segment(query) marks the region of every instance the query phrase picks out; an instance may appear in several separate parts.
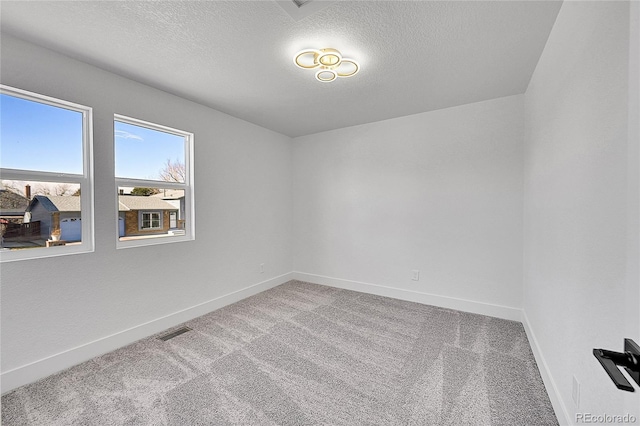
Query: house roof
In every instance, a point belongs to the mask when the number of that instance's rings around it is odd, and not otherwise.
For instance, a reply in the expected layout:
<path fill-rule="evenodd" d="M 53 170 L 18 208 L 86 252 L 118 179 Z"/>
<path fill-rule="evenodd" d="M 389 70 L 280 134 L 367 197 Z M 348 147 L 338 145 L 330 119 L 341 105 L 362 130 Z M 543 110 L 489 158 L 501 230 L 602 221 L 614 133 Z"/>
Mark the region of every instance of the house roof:
<path fill-rule="evenodd" d="M 47 211 L 54 212 L 80 212 L 80 196 L 52 196 L 36 195 L 33 199 L 26 211 L 32 210 L 37 200 Z M 119 198 L 119 211 L 142 210 L 176 210 L 176 207 L 158 198 L 143 196 L 135 196 L 121 195 Z"/>
<path fill-rule="evenodd" d="M 23 196 L 17 193 L 10 190 L 2 189 L 0 192 L 0 215 L 5 216 L 14 216 L 23 215 L 25 211 L 29 204 L 29 200 Z"/>
<path fill-rule="evenodd" d="M 39 202 L 47 211 L 54 212 L 78 212 L 81 210 L 80 205 L 80 196 L 69 196 L 35 195 L 26 211 L 31 211 L 36 202 Z"/>
<path fill-rule="evenodd" d="M 176 207 L 159 198 L 148 196 L 142 196 L 120 195 L 119 198 L 119 211 L 140 210 L 176 210 Z"/>

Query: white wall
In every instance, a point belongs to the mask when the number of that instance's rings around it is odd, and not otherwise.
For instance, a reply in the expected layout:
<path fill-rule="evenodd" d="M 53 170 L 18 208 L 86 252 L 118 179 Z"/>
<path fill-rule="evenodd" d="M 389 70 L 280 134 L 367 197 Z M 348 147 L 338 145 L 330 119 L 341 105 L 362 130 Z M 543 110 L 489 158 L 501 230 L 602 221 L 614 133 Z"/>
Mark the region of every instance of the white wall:
<path fill-rule="evenodd" d="M 1 72 L 3 84 L 94 107 L 95 203 L 96 251 L 88 254 L 6 263 L 2 265 L 2 366 L 3 390 L 51 373 L 102 351 L 106 351 L 211 310 L 215 307 L 287 279 L 291 269 L 291 142 L 290 138 L 10 37 L 3 34 Z M 116 250 L 113 113 L 118 113 L 195 133 L 195 165 L 196 241 Z M 264 281 L 264 285 L 224 298 L 224 296 Z M 259 274 L 259 263 L 265 263 L 265 273 Z M 203 303 L 190 311 L 170 315 Z"/>
<path fill-rule="evenodd" d="M 478 303 L 519 309 L 521 305 L 522 259 L 522 183 L 523 98 L 519 95 L 300 137 L 293 139 L 294 267 L 301 277 L 320 282 L 487 313 Z M 411 270 L 420 270 L 420 281 L 411 281 Z M 495 310 L 496 315 L 509 316 L 514 310 Z M 458 303 L 460 299 L 474 302 L 470 304 Z"/>
<path fill-rule="evenodd" d="M 544 361 L 541 366 L 550 376 L 558 391 L 562 411 L 561 422 L 574 422 L 576 413 L 608 414 L 612 415 L 630 413 L 640 419 L 638 395 L 617 390 L 592 354 L 592 348 L 605 348 L 621 351 L 624 336 L 639 340 L 637 257 L 638 231 L 638 202 L 637 99 L 635 114 L 630 114 L 628 96 L 638 96 L 629 87 L 629 69 L 638 74 L 637 64 L 629 68 L 629 2 L 564 2 L 525 96 L 525 225 L 524 310 Z M 581 385 L 579 407 L 572 401 L 572 379 L 574 375 Z M 635 121 L 636 137 L 629 139 L 628 117 Z"/>

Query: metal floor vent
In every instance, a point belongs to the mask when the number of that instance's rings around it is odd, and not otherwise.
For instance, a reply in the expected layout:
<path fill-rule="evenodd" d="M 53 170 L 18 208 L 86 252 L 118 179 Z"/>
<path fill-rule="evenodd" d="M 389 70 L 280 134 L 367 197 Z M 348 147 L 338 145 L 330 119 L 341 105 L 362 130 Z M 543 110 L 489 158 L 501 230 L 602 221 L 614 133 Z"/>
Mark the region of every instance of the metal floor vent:
<path fill-rule="evenodd" d="M 158 338 L 159 340 L 166 341 L 192 330 L 188 327 L 185 326 L 178 329 L 174 331 L 159 337 Z"/>

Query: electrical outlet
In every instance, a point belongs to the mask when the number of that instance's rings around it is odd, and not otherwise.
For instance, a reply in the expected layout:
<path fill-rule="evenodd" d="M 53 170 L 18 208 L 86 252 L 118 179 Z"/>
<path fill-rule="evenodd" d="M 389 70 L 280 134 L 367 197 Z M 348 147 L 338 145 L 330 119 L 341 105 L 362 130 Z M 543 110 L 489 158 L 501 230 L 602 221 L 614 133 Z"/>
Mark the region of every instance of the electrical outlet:
<path fill-rule="evenodd" d="M 420 273 L 419 270 L 412 270 L 412 280 L 415 281 L 419 281 L 419 277 Z"/>
<path fill-rule="evenodd" d="M 265 265 L 266 264 L 262 263 L 260 265 L 260 273 L 264 273 L 264 269 Z"/>
<path fill-rule="evenodd" d="M 579 408 L 580 396 L 580 384 L 574 374 L 573 379 L 572 394 L 572 398 L 574 402 L 576 408 Z"/>

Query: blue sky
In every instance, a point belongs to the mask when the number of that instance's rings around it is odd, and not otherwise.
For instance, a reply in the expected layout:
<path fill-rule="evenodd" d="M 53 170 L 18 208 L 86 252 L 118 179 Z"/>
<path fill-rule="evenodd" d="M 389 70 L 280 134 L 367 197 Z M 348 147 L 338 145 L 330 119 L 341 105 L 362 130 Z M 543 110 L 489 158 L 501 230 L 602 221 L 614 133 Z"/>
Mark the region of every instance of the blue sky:
<path fill-rule="evenodd" d="M 7 168 L 67 173 L 82 174 L 82 114 L 77 112 L 34 102 L 2 94 L 0 98 L 0 167 Z"/>
<path fill-rule="evenodd" d="M 3 94 L 0 97 L 0 167 L 7 168 L 78 174 L 82 174 L 82 113 L 26 100 Z M 184 163 L 184 137 L 120 122 L 115 122 L 114 128 L 115 148 L 115 175 L 120 177 L 159 180 L 159 172 L 167 161 Z"/>
<path fill-rule="evenodd" d="M 122 177 L 159 180 L 158 174 L 167 161 L 184 163 L 184 152 L 185 146 L 183 137 L 117 121 L 114 128 L 116 164 L 116 177 Z"/>

